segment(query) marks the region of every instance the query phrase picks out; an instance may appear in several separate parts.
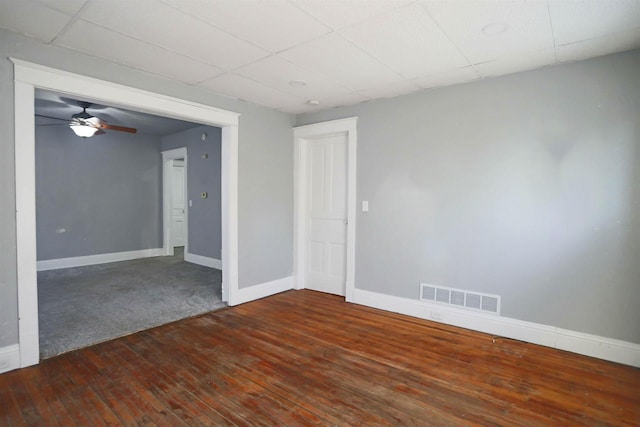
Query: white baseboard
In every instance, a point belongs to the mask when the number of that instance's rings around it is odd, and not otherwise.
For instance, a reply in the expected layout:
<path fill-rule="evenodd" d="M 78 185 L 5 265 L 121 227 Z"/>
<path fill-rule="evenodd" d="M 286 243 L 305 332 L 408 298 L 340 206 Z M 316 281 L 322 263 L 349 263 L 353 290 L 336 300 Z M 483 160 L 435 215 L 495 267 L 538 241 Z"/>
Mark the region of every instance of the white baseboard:
<path fill-rule="evenodd" d="M 232 294 L 229 304 L 231 306 L 242 304 L 251 301 L 270 296 L 282 292 L 293 289 L 294 287 L 294 281 L 293 276 L 283 278 L 240 289 Z"/>
<path fill-rule="evenodd" d="M 63 258 L 37 261 L 37 270 L 42 271 L 91 265 L 115 262 L 159 256 L 163 256 L 164 252 L 162 248 L 154 248 L 152 249 L 147 249 L 114 253 L 99 254 L 93 255 Z"/>
<path fill-rule="evenodd" d="M 640 345 L 620 340 L 613 339 L 510 318 L 457 309 L 422 301 L 388 295 L 355 288 L 354 294 L 354 303 L 451 325 L 546 346 L 628 365 L 640 367 Z"/>
<path fill-rule="evenodd" d="M 221 260 L 216 259 L 194 254 L 186 252 L 184 255 L 184 260 L 188 262 L 208 267 L 217 269 L 222 271 L 222 264 Z"/>
<path fill-rule="evenodd" d="M 0 374 L 6 372 L 20 368 L 20 353 L 18 343 L 13 345 L 7 346 L 0 348 Z"/>

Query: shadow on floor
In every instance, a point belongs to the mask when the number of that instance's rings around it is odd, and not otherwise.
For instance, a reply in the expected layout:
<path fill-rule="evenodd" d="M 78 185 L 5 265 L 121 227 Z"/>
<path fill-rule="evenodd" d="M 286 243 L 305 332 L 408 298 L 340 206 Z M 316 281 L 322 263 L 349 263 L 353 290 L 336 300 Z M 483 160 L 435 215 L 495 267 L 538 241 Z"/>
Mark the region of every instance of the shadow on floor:
<path fill-rule="evenodd" d="M 45 358 L 188 317 L 200 314 L 226 306 L 221 299 L 222 271 L 185 262 L 183 258 L 183 251 L 177 249 L 173 257 L 161 257 L 38 272 L 38 289 L 40 344 L 41 358 Z"/>

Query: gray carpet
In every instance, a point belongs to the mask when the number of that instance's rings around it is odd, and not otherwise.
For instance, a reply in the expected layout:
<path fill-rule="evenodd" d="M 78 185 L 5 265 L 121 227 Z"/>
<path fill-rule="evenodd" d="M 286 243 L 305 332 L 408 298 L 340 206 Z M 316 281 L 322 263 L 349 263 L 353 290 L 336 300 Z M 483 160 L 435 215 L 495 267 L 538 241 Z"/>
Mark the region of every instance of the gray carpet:
<path fill-rule="evenodd" d="M 184 318 L 200 314 L 226 306 L 221 300 L 221 271 L 185 262 L 181 250 L 176 249 L 176 255 L 172 257 L 160 257 L 81 267 L 38 272 L 38 285 L 40 344 L 41 357 L 45 358 Z"/>

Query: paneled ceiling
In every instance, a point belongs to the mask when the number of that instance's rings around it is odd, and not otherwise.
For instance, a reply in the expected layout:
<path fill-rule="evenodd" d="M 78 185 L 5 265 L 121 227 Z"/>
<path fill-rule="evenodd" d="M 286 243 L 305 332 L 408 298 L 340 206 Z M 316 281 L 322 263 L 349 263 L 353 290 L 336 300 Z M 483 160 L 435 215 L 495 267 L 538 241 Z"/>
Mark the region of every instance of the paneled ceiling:
<path fill-rule="evenodd" d="M 45 43 L 65 47 L 231 97 L 252 102 L 294 114 L 356 103 L 583 59 L 640 47 L 640 0 L 418 1 L 400 0 L 0 0 L 0 27 L 32 37 Z M 309 100 L 317 100 L 319 105 L 310 105 Z"/>

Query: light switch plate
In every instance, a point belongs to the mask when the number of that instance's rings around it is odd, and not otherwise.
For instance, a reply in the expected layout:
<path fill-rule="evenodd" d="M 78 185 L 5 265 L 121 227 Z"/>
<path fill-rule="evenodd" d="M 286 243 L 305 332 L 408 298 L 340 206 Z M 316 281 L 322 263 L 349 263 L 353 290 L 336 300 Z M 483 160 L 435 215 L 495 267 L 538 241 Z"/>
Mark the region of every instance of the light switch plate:
<path fill-rule="evenodd" d="M 369 202 L 367 201 L 362 201 L 362 212 L 368 212 L 369 210 Z"/>

